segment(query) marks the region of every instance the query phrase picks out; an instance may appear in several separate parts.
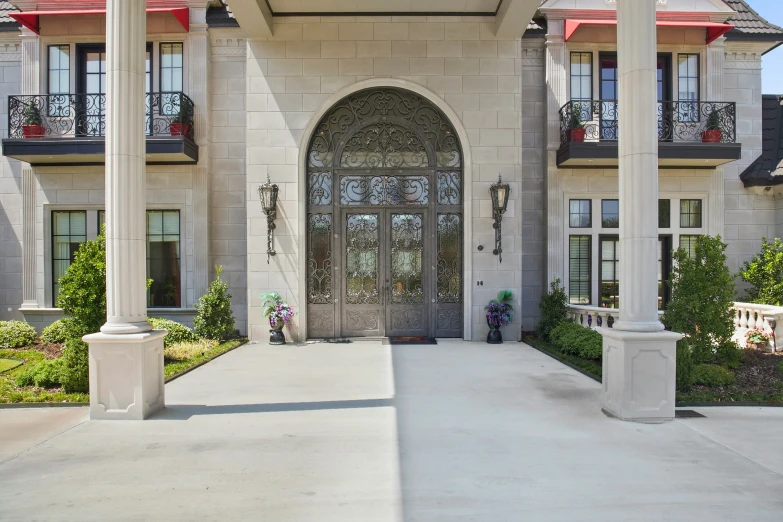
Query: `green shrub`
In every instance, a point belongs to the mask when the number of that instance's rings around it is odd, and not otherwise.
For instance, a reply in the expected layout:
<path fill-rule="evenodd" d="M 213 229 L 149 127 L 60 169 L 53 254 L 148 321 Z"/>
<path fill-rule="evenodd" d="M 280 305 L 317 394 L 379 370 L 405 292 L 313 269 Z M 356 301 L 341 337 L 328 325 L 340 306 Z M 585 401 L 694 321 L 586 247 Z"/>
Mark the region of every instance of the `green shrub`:
<path fill-rule="evenodd" d="M 160 318 L 155 318 L 149 317 L 148 322 L 157 330 L 167 330 L 167 334 L 164 338 L 164 346 L 168 346 L 182 342 L 190 342 L 194 341 L 198 338 L 191 329 L 184 325 L 168 319 Z"/>
<path fill-rule="evenodd" d="M 739 273 L 740 277 L 752 286 L 748 289 L 748 298 L 751 302 L 779 306 L 783 304 L 783 241 L 779 238 L 775 238 L 774 242 L 768 242 L 766 238 L 762 238 L 762 250 L 749 261 L 745 263 L 743 268 Z"/>
<path fill-rule="evenodd" d="M 683 334 L 691 349 L 691 355 L 695 364 L 719 362 L 724 364 L 737 360 L 736 345 L 731 339 L 734 332 L 734 319 L 735 313 L 732 309 L 735 293 L 735 285 L 726 263 L 725 249 L 727 245 L 723 243 L 720 237 L 701 236 L 695 246 L 693 257 L 684 249 L 680 248 L 673 253 L 674 266 L 668 283 L 671 289 L 671 299 L 662 318 L 665 325 L 674 331 Z"/>
<path fill-rule="evenodd" d="M 582 358 L 594 360 L 601 360 L 603 353 L 603 340 L 601 335 L 597 332 L 593 330 L 571 322 L 566 321 L 559 324 L 550 332 L 550 342 L 566 354 L 577 355 Z"/>
<path fill-rule="evenodd" d="M 70 333 L 74 328 L 72 319 L 64 318 L 54 322 L 42 330 L 41 339 L 44 343 L 51 344 L 63 344 L 67 339 Z"/>
<path fill-rule="evenodd" d="M 676 346 L 676 387 L 677 391 L 684 392 L 690 391 L 693 383 L 693 362 L 690 347 L 687 340 L 681 339 Z"/>
<path fill-rule="evenodd" d="M 781 362 L 778 362 L 777 367 L 776 365 L 778 371 L 782 374 L 783 374 L 783 361 L 779 361 Z"/>
<path fill-rule="evenodd" d="M 68 393 L 80 392 L 89 393 L 89 356 L 88 345 L 79 338 L 74 337 L 68 339 L 63 350 L 62 360 L 64 360 L 65 367 L 62 376 L 62 382 L 64 391 Z"/>
<path fill-rule="evenodd" d="M 542 296 L 539 303 L 540 315 L 540 319 L 536 327 L 536 332 L 539 338 L 547 340 L 553 329 L 561 323 L 567 321 L 568 317 L 568 299 L 564 287 L 562 287 L 560 279 L 556 279 L 550 283 L 550 291 Z"/>
<path fill-rule="evenodd" d="M 216 279 L 211 283 L 207 294 L 203 295 L 195 306 L 199 313 L 194 321 L 196 335 L 201 338 L 217 340 L 225 340 L 234 336 L 235 330 L 233 313 L 231 307 L 231 296 L 228 292 L 228 284 L 220 278 L 223 266 L 216 266 Z"/>
<path fill-rule="evenodd" d="M 26 368 L 15 377 L 15 384 L 18 386 L 34 386 L 42 388 L 56 388 L 62 385 L 65 368 L 65 362 L 63 358 L 46 359 L 27 366 Z"/>
<path fill-rule="evenodd" d="M 0 321 L 0 348 L 19 348 L 31 345 L 35 343 L 36 331 L 34 327 L 25 322 L 13 320 L 11 321 Z"/>
<path fill-rule="evenodd" d="M 98 332 L 100 328 L 106 321 L 106 256 L 105 231 L 101 233 L 96 239 L 83 242 L 75 254 L 74 262 L 70 265 L 59 281 L 60 289 L 57 301 L 57 306 L 63 309 L 64 313 L 72 319 L 73 330 L 68 337 L 80 337 L 87 334 Z"/>
<path fill-rule="evenodd" d="M 734 383 L 735 377 L 731 371 L 721 366 L 710 364 L 698 364 L 693 367 L 692 378 L 694 384 L 699 384 L 711 387 L 716 387 L 729 385 Z"/>

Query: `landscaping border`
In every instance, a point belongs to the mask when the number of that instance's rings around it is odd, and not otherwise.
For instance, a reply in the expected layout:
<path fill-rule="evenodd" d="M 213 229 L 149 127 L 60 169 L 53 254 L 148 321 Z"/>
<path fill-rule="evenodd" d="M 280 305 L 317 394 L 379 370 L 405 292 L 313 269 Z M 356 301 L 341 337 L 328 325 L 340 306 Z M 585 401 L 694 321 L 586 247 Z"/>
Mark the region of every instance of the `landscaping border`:
<path fill-rule="evenodd" d="M 0 403 L 0 409 L 36 408 L 57 407 L 83 407 L 91 405 L 87 402 L 21 402 L 19 403 Z M 247 344 L 248 340 L 244 338 L 245 340 L 236 346 L 201 362 L 181 372 L 171 376 L 165 379 L 164 385 L 214 360 L 221 356 Z"/>
<path fill-rule="evenodd" d="M 240 338 L 245 340 L 238 345 L 216 355 L 180 372 L 169 377 L 164 380 L 164 385 L 196 369 L 218 358 L 223 355 L 235 350 L 240 347 L 248 344 L 249 340 L 246 338 Z M 232 342 L 230 340 L 224 342 Z"/>
<path fill-rule="evenodd" d="M 684 407 L 706 407 L 710 408 L 715 407 L 783 407 L 783 403 L 764 401 L 742 401 L 730 402 L 726 401 L 701 403 L 703 402 L 685 402 L 675 402 L 675 407 L 679 408 Z M 520 341 L 519 342 L 527 345 L 567 366 L 583 375 L 592 379 L 601 384 L 602 380 L 595 375 L 580 368 L 565 360 L 558 355 L 540 346 L 537 346 L 526 340 Z"/>

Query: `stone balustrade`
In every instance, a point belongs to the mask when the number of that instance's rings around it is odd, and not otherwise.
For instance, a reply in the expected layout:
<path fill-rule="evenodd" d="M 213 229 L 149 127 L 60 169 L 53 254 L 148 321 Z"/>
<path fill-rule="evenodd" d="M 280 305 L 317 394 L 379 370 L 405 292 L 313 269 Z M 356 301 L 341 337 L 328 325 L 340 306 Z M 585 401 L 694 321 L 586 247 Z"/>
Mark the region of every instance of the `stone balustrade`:
<path fill-rule="evenodd" d="M 773 333 L 772 338 L 768 345 L 768 351 L 779 351 L 783 342 L 783 307 L 751 303 L 735 302 L 733 308 L 735 312 L 734 322 L 735 328 L 733 339 L 742 347 L 746 347 L 746 334 L 748 330 L 754 329 L 761 329 L 768 333 Z"/>
<path fill-rule="evenodd" d="M 783 307 L 749 303 L 735 302 L 733 308 L 735 312 L 734 324 L 736 329 L 733 338 L 742 348 L 746 347 L 746 341 L 745 337 L 748 330 L 756 328 L 760 328 L 767 332 L 772 332 L 774 335 L 768 346 L 769 351 L 778 351 L 783 349 Z M 611 328 L 614 322 L 619 319 L 619 309 L 577 305 L 569 305 L 569 318 L 576 323 L 586 327 L 595 328 L 600 327 Z"/>

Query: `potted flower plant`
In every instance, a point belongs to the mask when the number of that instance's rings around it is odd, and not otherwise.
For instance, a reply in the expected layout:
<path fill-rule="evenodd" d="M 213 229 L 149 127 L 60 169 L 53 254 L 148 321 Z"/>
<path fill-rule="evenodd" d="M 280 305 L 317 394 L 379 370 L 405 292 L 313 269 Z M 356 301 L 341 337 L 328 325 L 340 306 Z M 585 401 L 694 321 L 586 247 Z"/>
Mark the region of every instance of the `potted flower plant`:
<path fill-rule="evenodd" d="M 42 138 L 45 134 L 45 129 L 43 125 L 43 119 L 40 110 L 36 101 L 33 101 L 25 107 L 24 119 L 22 127 L 24 138 Z"/>
<path fill-rule="evenodd" d="M 270 328 L 271 326 L 269 343 L 273 345 L 278 345 L 285 344 L 285 336 L 282 331 L 284 326 L 291 328 L 292 319 L 296 313 L 282 298 L 278 293 L 274 292 L 265 293 L 260 296 L 263 301 L 264 312 L 264 316 L 269 318 Z"/>
<path fill-rule="evenodd" d="M 193 109 L 190 103 L 189 103 L 184 99 L 180 99 L 179 107 L 179 111 L 174 121 L 170 122 L 170 132 L 171 136 L 183 136 L 190 137 L 193 119 Z"/>
<path fill-rule="evenodd" d="M 502 290 L 497 294 L 497 299 L 493 300 L 485 307 L 487 323 L 490 329 L 487 336 L 487 343 L 492 344 L 499 344 L 503 342 L 502 335 L 499 328 L 510 323 L 512 316 L 512 305 L 510 304 L 512 299 L 512 292 L 508 290 Z"/>
<path fill-rule="evenodd" d="M 584 142 L 586 131 L 584 124 L 581 119 L 581 104 L 575 104 L 572 108 L 569 125 L 567 132 L 569 142 Z"/>
<path fill-rule="evenodd" d="M 714 109 L 709 114 L 706 122 L 705 129 L 702 133 L 702 141 L 705 143 L 720 143 L 722 138 L 722 132 L 718 110 Z"/>
<path fill-rule="evenodd" d="M 746 347 L 763 351 L 767 351 L 768 342 L 772 339 L 772 334 L 767 332 L 760 328 L 755 328 L 747 331 L 746 334 Z"/>

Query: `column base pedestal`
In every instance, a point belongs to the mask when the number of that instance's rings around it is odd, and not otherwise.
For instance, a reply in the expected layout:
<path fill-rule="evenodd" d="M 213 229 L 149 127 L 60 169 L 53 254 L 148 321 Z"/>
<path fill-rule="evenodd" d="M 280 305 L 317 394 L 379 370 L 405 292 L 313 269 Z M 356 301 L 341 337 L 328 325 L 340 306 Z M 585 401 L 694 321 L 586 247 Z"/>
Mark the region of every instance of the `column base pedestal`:
<path fill-rule="evenodd" d="M 154 330 L 146 333 L 119 335 L 99 333 L 84 336 L 83 340 L 89 345 L 89 367 L 90 419 L 143 420 L 164 407 L 164 372 L 163 339 L 166 334 L 166 330 Z"/>
<path fill-rule="evenodd" d="M 622 420 L 646 423 L 660 423 L 673 420 L 675 412 L 676 370 L 676 343 L 682 336 L 677 333 L 667 331 L 649 332 L 641 332 L 602 328 L 598 331 L 603 335 L 603 410 L 608 414 Z"/>

